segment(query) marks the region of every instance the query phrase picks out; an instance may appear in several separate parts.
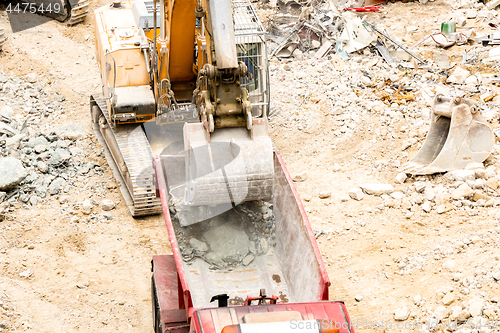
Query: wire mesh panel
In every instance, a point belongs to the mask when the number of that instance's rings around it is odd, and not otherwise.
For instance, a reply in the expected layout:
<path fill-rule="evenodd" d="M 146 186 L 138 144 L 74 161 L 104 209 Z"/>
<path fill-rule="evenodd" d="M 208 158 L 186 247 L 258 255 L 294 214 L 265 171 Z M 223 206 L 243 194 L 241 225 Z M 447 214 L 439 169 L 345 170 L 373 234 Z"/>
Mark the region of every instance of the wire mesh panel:
<path fill-rule="evenodd" d="M 253 8 L 248 0 L 233 0 L 235 37 L 237 46 L 237 53 L 238 61 L 244 62 L 247 66 L 249 75 L 241 80 L 241 85 L 249 91 L 249 99 L 253 106 L 252 113 L 256 117 L 263 115 L 267 115 L 269 107 L 269 81 L 267 59 L 267 48 L 264 35 L 265 31 Z"/>

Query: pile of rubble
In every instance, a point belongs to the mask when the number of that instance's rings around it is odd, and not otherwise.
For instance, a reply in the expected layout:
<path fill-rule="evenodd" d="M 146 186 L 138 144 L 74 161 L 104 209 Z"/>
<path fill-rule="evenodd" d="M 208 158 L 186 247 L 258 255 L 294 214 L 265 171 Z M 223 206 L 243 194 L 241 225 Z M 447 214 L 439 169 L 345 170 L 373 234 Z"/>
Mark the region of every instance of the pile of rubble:
<path fill-rule="evenodd" d="M 400 173 L 395 177 L 396 188 L 390 184 L 363 184 L 348 191 L 349 198 L 360 201 L 367 194 L 381 197 L 384 202 L 374 208 L 373 212 L 380 212 L 385 208 L 399 208 L 405 211 L 406 218 L 411 218 L 415 212 L 420 210 L 427 213 L 434 211 L 440 214 L 455 210 L 465 210 L 470 217 L 478 214 L 477 208 L 500 206 L 500 192 L 498 192 L 500 176 L 493 165 L 486 168 L 482 163 L 471 163 L 463 170 L 457 170 L 449 172 L 433 180 L 426 176 L 419 176 L 412 182 L 405 173 Z"/>
<path fill-rule="evenodd" d="M 102 174 L 105 170 L 98 163 L 88 160 L 85 150 L 77 143 L 87 139 L 88 133 L 84 127 L 71 123 L 55 128 L 50 124 L 65 111 L 62 103 L 66 98 L 57 91 L 50 92 L 50 82 L 32 73 L 22 78 L 10 77 L 0 73 L 0 204 L 0 213 L 10 212 L 21 205 L 34 206 L 41 202 L 45 202 L 50 196 L 69 194 L 72 188 L 77 187 L 79 182 L 93 174 Z"/>
<path fill-rule="evenodd" d="M 242 265 L 247 266 L 254 260 L 255 256 L 267 254 L 275 246 L 275 223 L 272 204 L 264 201 L 244 202 L 224 213 L 188 227 L 180 227 L 175 205 L 171 204 L 170 208 L 175 232 L 184 261 L 191 262 L 198 258 L 210 264 L 212 269 L 234 268 Z"/>
<path fill-rule="evenodd" d="M 413 40 L 413 45 L 407 46 L 404 41 L 412 40 L 411 35 L 419 29 L 413 26 L 407 26 L 399 30 L 407 33 L 403 38 L 389 35 L 385 25 L 368 22 L 366 16 L 360 17 L 353 12 L 383 12 L 384 8 L 377 6 L 363 6 L 364 1 L 337 1 L 312 1 L 301 3 L 291 0 L 275 4 L 281 13 L 269 16 L 268 28 L 272 55 L 282 59 L 291 57 L 320 59 L 325 58 L 340 58 L 344 61 L 357 54 L 378 54 L 391 66 L 402 66 L 406 68 L 429 67 L 453 68 L 449 57 L 440 53 L 438 49 L 444 50 L 454 45 L 472 45 L 463 55 L 462 64 L 475 63 L 482 61 L 494 61 L 500 57 L 500 47 L 486 48 L 476 46 L 495 46 L 500 44 L 500 34 L 495 32 L 497 25 L 493 19 L 499 14 L 494 10 L 499 4 L 493 0 L 486 5 L 480 2 L 461 1 L 454 5 L 454 12 L 449 15 L 448 19 L 436 23 L 436 29 L 419 40 Z M 432 59 L 423 59 L 418 54 L 424 52 L 423 45 L 433 46 L 437 52 Z M 487 33 L 478 32 L 486 29 Z M 479 28 L 474 24 L 479 23 Z M 391 29 L 397 28 L 391 25 Z"/>

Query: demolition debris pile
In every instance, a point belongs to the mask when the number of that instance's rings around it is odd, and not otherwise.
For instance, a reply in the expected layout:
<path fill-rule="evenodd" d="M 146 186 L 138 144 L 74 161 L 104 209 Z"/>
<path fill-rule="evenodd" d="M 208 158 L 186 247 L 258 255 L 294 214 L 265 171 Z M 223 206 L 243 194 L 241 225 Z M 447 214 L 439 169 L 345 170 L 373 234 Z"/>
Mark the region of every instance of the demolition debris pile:
<path fill-rule="evenodd" d="M 101 176 L 106 168 L 89 159 L 84 148 L 89 143 L 88 134 L 84 127 L 70 123 L 55 128 L 49 124 L 58 118 L 65 110 L 63 103 L 66 99 L 60 92 L 50 87 L 50 83 L 33 73 L 21 78 L 8 76 L 0 72 L 0 92 L 2 96 L 0 102 L 0 214 L 11 212 L 21 206 L 27 208 L 48 202 L 49 196 L 66 196 L 79 188 L 79 182 L 95 174 Z M 101 203 L 103 210 L 109 210 L 110 204 L 105 201 Z M 91 207 L 87 207 L 83 202 L 83 210 L 85 214 L 90 214 Z M 90 206 L 100 204 L 96 202 Z"/>
<path fill-rule="evenodd" d="M 220 215 L 214 217 L 192 226 L 181 228 L 179 224 L 178 213 L 174 207 L 176 205 L 170 205 L 176 234 L 183 259 L 187 262 L 199 259 L 204 260 L 214 268 L 219 269 L 249 265 L 257 255 L 264 255 L 271 251 L 275 244 L 275 224 L 272 204 L 264 201 L 253 201 L 241 204 Z"/>

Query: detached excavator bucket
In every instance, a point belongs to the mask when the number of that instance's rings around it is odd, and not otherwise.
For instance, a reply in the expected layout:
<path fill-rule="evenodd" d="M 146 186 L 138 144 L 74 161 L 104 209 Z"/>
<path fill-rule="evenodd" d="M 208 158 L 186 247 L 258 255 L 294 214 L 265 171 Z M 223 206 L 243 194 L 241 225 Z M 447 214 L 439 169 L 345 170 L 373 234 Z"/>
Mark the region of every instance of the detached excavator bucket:
<path fill-rule="evenodd" d="M 405 173 L 416 175 L 424 175 L 445 172 L 458 169 L 462 169 L 471 162 L 482 162 L 490 155 L 494 142 L 493 132 L 487 122 L 478 110 L 476 104 L 471 100 L 458 97 L 446 97 L 439 94 L 434 98 L 430 129 L 421 148 L 415 156 L 401 168 Z"/>
<path fill-rule="evenodd" d="M 178 210 L 183 212 L 180 221 L 182 226 L 190 225 L 220 214 L 245 201 L 260 200 L 267 200 L 271 199 L 273 188 L 274 166 L 272 141 L 268 135 L 267 122 L 263 119 L 254 119 L 251 131 L 243 127 L 235 128 L 224 128 L 223 130 L 215 131 L 209 136 L 201 123 L 186 123 L 184 127 L 185 161 L 186 180 L 184 200 Z"/>

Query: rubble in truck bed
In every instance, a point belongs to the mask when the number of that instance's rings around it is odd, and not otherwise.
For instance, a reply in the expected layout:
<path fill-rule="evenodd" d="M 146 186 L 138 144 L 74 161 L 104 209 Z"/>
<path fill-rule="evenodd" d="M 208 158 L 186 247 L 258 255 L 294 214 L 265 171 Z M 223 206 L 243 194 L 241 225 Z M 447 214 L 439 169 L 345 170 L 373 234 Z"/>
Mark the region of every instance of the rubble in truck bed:
<path fill-rule="evenodd" d="M 170 213 L 181 253 L 184 261 L 189 262 L 196 260 L 203 260 L 210 264 L 212 269 L 231 269 L 242 265 L 247 266 L 254 260 L 255 256 L 267 254 L 275 246 L 275 221 L 272 204 L 265 201 L 249 201 L 236 206 L 224 213 L 188 227 L 181 227 L 179 222 L 178 213 L 173 204 L 170 204 Z"/>

